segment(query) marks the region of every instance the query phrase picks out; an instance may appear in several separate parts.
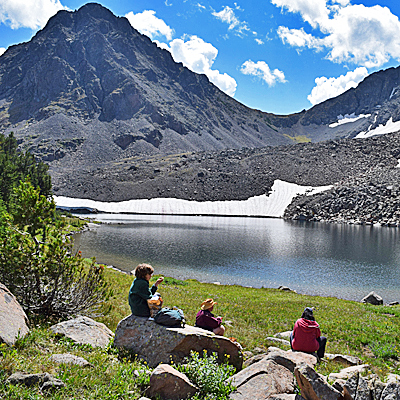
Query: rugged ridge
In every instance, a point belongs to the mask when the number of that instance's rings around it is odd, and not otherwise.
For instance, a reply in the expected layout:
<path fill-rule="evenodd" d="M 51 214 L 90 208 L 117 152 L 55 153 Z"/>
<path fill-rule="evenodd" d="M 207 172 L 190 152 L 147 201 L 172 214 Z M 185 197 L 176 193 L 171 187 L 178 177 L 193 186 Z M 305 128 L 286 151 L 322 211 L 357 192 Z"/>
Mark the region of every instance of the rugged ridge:
<path fill-rule="evenodd" d="M 117 17 L 101 5 L 92 3 L 84 6 L 75 12 L 61 11 L 49 20 L 48 24 L 28 42 L 9 48 L 0 59 L 0 129 L 7 132 L 14 131 L 24 147 L 30 149 L 43 159 L 50 161 L 68 156 L 76 161 L 76 148 L 65 148 L 62 142 L 80 141 L 78 147 L 84 154 L 89 163 L 96 162 L 96 155 L 104 161 L 135 154 L 164 154 L 181 151 L 264 146 L 270 143 L 277 144 L 290 143 L 288 139 L 271 127 L 268 121 L 268 114 L 247 108 L 222 92 L 211 83 L 205 75 L 195 74 L 173 60 L 169 52 L 160 48 L 147 37 L 133 29 L 126 18 Z"/>

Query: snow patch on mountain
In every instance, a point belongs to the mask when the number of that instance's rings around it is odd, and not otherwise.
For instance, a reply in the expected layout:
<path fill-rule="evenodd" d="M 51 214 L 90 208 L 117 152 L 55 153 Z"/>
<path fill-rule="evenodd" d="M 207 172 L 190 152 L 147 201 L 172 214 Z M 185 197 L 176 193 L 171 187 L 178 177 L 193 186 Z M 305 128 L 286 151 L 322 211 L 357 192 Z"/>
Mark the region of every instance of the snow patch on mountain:
<path fill-rule="evenodd" d="M 355 138 L 358 139 L 368 138 L 376 135 L 380 135 L 392 133 L 396 132 L 400 130 L 400 121 L 393 122 L 393 118 L 391 117 L 387 122 L 386 124 L 381 124 L 376 128 L 371 130 L 372 125 L 371 124 L 367 131 L 360 132 Z"/>
<path fill-rule="evenodd" d="M 344 116 L 340 114 L 340 115 L 337 116 L 338 122 L 333 123 L 328 126 L 331 128 L 333 128 L 343 124 L 354 122 L 360 119 L 365 118 L 367 118 L 372 115 L 370 114 L 365 114 L 355 115 L 355 113 L 351 113 L 353 114 L 345 114 Z"/>
<path fill-rule="evenodd" d="M 84 207 L 93 208 L 108 213 L 162 214 L 175 215 L 210 215 L 233 216 L 270 217 L 282 217 L 287 206 L 291 203 L 293 198 L 298 195 L 312 195 L 329 189 L 333 186 L 323 186 L 319 187 L 303 186 L 278 180 L 275 180 L 270 193 L 258 196 L 252 197 L 246 200 L 218 201 L 208 201 L 202 202 L 171 198 L 137 199 L 120 202 L 102 202 L 86 199 L 71 198 L 60 196 L 53 196 L 57 206 L 68 207 Z"/>

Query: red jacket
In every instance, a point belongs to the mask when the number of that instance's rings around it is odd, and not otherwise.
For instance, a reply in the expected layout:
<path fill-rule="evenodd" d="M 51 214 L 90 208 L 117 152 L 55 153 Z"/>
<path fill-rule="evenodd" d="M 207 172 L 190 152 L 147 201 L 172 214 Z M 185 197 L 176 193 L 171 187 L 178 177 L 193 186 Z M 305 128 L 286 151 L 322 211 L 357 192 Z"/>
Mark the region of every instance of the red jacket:
<path fill-rule="evenodd" d="M 293 333 L 292 346 L 293 350 L 306 352 L 310 353 L 315 352 L 319 349 L 319 344 L 317 340 L 321 335 L 321 333 L 318 322 L 313 321 L 301 318 L 296 321 L 293 329 Z"/>

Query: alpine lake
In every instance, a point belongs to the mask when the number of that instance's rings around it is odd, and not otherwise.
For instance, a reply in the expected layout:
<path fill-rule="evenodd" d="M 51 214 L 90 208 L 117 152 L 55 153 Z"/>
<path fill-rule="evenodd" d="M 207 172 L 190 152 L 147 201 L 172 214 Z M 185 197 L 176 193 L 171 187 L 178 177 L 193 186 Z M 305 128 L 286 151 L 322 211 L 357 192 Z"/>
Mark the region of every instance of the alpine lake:
<path fill-rule="evenodd" d="M 112 266 L 127 272 L 132 270 L 140 263 L 150 263 L 155 269 L 155 273 L 180 279 L 196 279 L 203 282 L 217 282 L 221 284 L 276 288 L 282 285 L 303 294 L 330 296 L 359 301 L 372 290 L 383 297 L 384 303 L 400 301 L 400 229 L 376 226 L 298 222 L 269 218 L 148 215 L 107 214 L 83 215 L 103 223 L 98 225 L 90 224 L 90 230 L 75 235 L 75 251 L 80 250 L 84 257 L 95 257 L 97 262 Z"/>

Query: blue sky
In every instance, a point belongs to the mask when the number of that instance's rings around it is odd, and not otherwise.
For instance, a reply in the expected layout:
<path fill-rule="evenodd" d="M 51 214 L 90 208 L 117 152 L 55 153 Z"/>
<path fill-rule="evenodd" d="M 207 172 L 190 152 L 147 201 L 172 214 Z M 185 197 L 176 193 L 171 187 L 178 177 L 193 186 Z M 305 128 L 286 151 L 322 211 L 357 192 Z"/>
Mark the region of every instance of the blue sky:
<path fill-rule="evenodd" d="M 193 71 L 206 74 L 212 82 L 234 98 L 250 107 L 279 114 L 294 113 L 337 95 L 355 85 L 372 72 L 399 65 L 400 55 L 400 2 L 396 0 L 239 0 L 235 2 L 215 0 L 105 0 L 99 2 L 119 16 L 126 16 L 134 27 L 171 52 L 176 61 L 181 62 Z M 74 10 L 86 3 L 78 0 L 0 0 L 0 54 L 9 46 L 30 40 L 37 30 L 43 27 L 49 18 L 60 9 Z"/>

